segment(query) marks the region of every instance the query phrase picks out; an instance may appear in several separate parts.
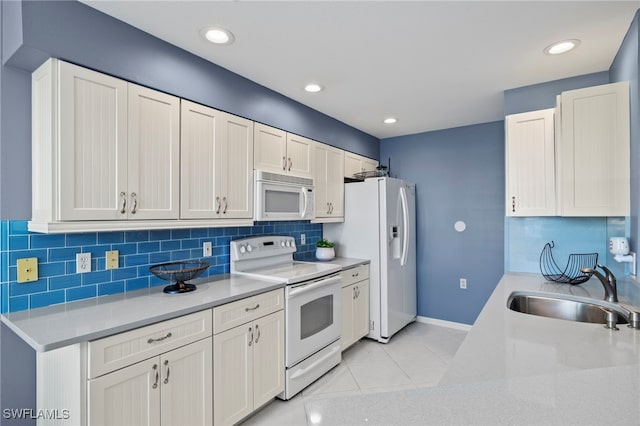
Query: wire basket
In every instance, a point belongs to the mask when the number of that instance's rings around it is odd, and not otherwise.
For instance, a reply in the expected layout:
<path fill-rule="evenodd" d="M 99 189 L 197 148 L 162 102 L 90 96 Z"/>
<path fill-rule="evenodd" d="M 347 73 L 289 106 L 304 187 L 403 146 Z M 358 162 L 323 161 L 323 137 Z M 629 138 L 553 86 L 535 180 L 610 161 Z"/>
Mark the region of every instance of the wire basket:
<path fill-rule="evenodd" d="M 169 294 L 190 292 L 195 290 L 196 286 L 192 284 L 187 284 L 184 282 L 193 279 L 198 276 L 209 267 L 209 263 L 202 261 L 185 261 L 181 262 L 172 262 L 153 265 L 148 268 L 150 272 L 163 280 L 175 282 L 175 284 L 165 287 L 163 291 Z"/>
<path fill-rule="evenodd" d="M 562 283 L 570 284 L 574 285 L 583 283 L 589 280 L 590 276 L 580 271 L 581 268 L 595 268 L 598 257 L 598 253 L 574 254 L 570 254 L 564 271 L 558 267 L 553 257 L 552 250 L 554 246 L 554 242 L 552 241 L 544 246 L 540 256 L 540 269 L 542 274 L 547 280 Z"/>

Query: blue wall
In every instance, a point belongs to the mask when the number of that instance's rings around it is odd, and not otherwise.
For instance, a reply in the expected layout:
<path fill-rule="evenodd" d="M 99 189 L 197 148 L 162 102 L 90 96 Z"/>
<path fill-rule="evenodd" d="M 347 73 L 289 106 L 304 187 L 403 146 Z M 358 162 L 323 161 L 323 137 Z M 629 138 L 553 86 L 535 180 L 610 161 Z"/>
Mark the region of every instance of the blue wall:
<path fill-rule="evenodd" d="M 472 325 L 503 273 L 504 233 L 504 127 L 501 121 L 496 122 L 393 138 L 382 139 L 380 159 L 385 164 L 390 157 L 393 175 L 416 183 L 417 199 L 417 253 L 418 315 Z M 454 222 L 463 220 L 468 227 L 460 234 L 454 230 Z M 459 278 L 468 278 L 467 291 L 459 288 Z"/>

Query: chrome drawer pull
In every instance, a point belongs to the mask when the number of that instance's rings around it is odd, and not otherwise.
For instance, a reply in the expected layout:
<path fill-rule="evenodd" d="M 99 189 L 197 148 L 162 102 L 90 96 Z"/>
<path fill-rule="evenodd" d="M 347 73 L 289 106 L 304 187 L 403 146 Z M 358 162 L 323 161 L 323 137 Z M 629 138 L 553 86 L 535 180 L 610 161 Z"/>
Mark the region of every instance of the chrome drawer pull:
<path fill-rule="evenodd" d="M 260 306 L 260 304 L 256 304 L 256 306 L 252 308 L 245 308 L 245 312 L 253 311 L 259 308 Z"/>
<path fill-rule="evenodd" d="M 149 338 L 147 342 L 149 344 L 151 344 L 155 342 L 159 342 L 171 337 L 172 337 L 172 333 L 170 332 L 163 337 L 155 339 L 153 338 Z"/>

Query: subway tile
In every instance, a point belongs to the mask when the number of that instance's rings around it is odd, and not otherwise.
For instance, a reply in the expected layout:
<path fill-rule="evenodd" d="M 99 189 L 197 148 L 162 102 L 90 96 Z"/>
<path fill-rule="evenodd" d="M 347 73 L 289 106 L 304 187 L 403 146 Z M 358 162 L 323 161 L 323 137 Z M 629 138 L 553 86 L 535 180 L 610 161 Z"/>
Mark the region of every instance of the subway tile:
<path fill-rule="evenodd" d="M 152 242 L 138 243 L 138 253 L 145 253 L 158 252 L 160 249 L 160 242 L 156 241 Z"/>
<path fill-rule="evenodd" d="M 219 237 L 223 235 L 223 228 L 209 228 L 208 231 L 209 237 Z"/>
<path fill-rule="evenodd" d="M 8 281 L 9 280 L 8 276 L 9 266 L 9 254 L 6 252 L 0 252 L 0 283 L 4 283 Z"/>
<path fill-rule="evenodd" d="M 96 297 L 97 295 L 97 285 L 86 286 L 66 289 L 66 302 Z"/>
<path fill-rule="evenodd" d="M 87 253 L 91 253 L 92 259 L 101 258 L 105 258 L 106 256 L 106 251 L 112 250 L 111 249 L 111 245 L 96 245 L 92 246 L 87 246 L 82 248 L 82 252 Z"/>
<path fill-rule="evenodd" d="M 28 221 L 24 220 L 15 220 L 13 221 L 9 221 L 9 235 L 18 235 L 27 234 L 29 233 L 28 228 Z"/>
<path fill-rule="evenodd" d="M 116 244 L 112 245 L 112 249 L 114 250 L 118 250 L 120 255 L 122 256 L 136 254 L 137 252 L 137 244 L 135 243 L 127 243 L 123 244 Z"/>
<path fill-rule="evenodd" d="M 98 234 L 98 244 L 118 244 L 124 242 L 124 232 L 102 232 Z"/>
<path fill-rule="evenodd" d="M 8 250 L 21 250 L 29 248 L 29 236 L 25 235 L 17 235 L 8 237 Z"/>
<path fill-rule="evenodd" d="M 184 239 L 189 239 L 191 234 L 189 229 L 174 229 L 172 230 L 171 231 L 171 238 L 175 240 Z"/>
<path fill-rule="evenodd" d="M 149 231 L 129 231 L 125 232 L 125 241 L 128 242 L 135 242 L 148 241 L 149 239 Z"/>
<path fill-rule="evenodd" d="M 66 236 L 63 234 L 34 234 L 30 236 L 30 247 L 34 249 L 42 248 L 65 247 L 66 241 Z"/>
<path fill-rule="evenodd" d="M 215 242 L 214 246 L 227 246 L 229 245 L 231 241 L 231 237 L 226 236 L 224 237 L 217 237 Z"/>
<path fill-rule="evenodd" d="M 137 276 L 140 277 L 150 276 L 152 274 L 149 269 L 152 266 L 148 264 L 144 264 L 146 265 L 136 267 L 137 272 Z"/>
<path fill-rule="evenodd" d="M 236 227 L 232 227 L 230 228 L 222 228 L 223 230 L 223 235 L 226 236 L 237 236 L 238 234 L 238 228 Z"/>
<path fill-rule="evenodd" d="M 15 265 L 10 265 L 8 269 L 8 281 L 17 281 L 17 266 Z"/>
<path fill-rule="evenodd" d="M 112 270 L 111 269 L 112 276 L 112 280 L 115 281 L 125 280 L 135 278 L 137 277 L 137 268 L 133 267 L 131 268 L 120 268 Z"/>
<path fill-rule="evenodd" d="M 133 255 L 125 256 L 125 262 L 124 266 L 126 267 L 137 266 L 150 263 L 149 262 L 149 255 L 147 254 L 142 254 L 138 255 Z"/>
<path fill-rule="evenodd" d="M 179 250 L 181 245 L 180 241 L 174 240 L 171 240 L 167 241 L 162 241 L 160 245 L 160 250 L 163 251 L 168 251 Z"/>
<path fill-rule="evenodd" d="M 149 233 L 149 240 L 152 241 L 165 240 L 169 240 L 171 237 L 171 231 L 169 230 L 151 230 Z"/>
<path fill-rule="evenodd" d="M 97 243 L 97 233 L 81 233 L 77 234 L 68 234 L 66 240 L 66 246 L 69 247 L 96 245 Z"/>
<path fill-rule="evenodd" d="M 190 249 L 190 258 L 194 260 L 198 261 L 202 260 L 202 249 L 198 248 L 199 249 L 193 248 L 195 249 Z"/>
<path fill-rule="evenodd" d="M 204 238 L 209 236 L 209 232 L 207 228 L 196 228 L 191 230 L 190 238 Z"/>
<path fill-rule="evenodd" d="M 181 240 L 181 248 L 184 249 L 190 249 L 198 247 L 199 243 L 198 245 L 199 241 L 196 239 L 190 239 L 186 240 Z"/>
<path fill-rule="evenodd" d="M 95 265 L 95 269 L 96 271 L 101 270 L 105 270 L 106 268 L 106 257 L 97 257 L 99 258 L 94 258 L 93 261 Z"/>
<path fill-rule="evenodd" d="M 49 261 L 68 261 L 72 260 L 75 261 L 76 253 L 80 252 L 79 248 L 57 248 L 49 250 Z"/>
<path fill-rule="evenodd" d="M 47 249 L 39 249 L 37 250 L 18 250 L 9 252 L 9 259 L 10 265 L 15 265 L 18 259 L 35 257 L 38 258 L 38 262 L 47 262 Z"/>
<path fill-rule="evenodd" d="M 150 264 L 154 264 L 170 262 L 171 258 L 170 253 L 168 252 L 159 252 L 155 253 L 150 253 L 149 256 L 149 262 Z"/>
<path fill-rule="evenodd" d="M 124 292 L 124 281 L 113 281 L 106 283 L 100 284 L 96 287 L 98 287 L 98 296 L 102 296 L 111 294 L 115 294 Z"/>
<path fill-rule="evenodd" d="M 150 286 L 168 285 L 172 284 L 171 282 L 164 280 L 156 276 L 153 275 L 149 277 L 149 280 Z"/>
<path fill-rule="evenodd" d="M 112 277 L 112 274 L 110 270 L 104 270 L 102 271 L 98 271 L 90 272 L 82 274 L 82 282 L 83 286 L 102 283 L 111 281 Z"/>
<path fill-rule="evenodd" d="M 9 308 L 8 287 L 10 286 L 6 283 L 2 283 L 1 285 L 0 283 L 0 314 L 4 314 L 8 312 Z"/>
<path fill-rule="evenodd" d="M 171 254 L 171 260 L 174 261 L 179 261 L 188 260 L 190 257 L 190 250 L 180 250 L 178 251 L 173 251 Z"/>
<path fill-rule="evenodd" d="M 56 262 L 52 263 L 40 263 L 38 266 L 38 274 L 40 278 L 44 278 L 62 275 L 66 274 L 65 273 L 65 262 Z"/>
<path fill-rule="evenodd" d="M 10 297 L 9 300 L 9 312 L 15 312 L 29 309 L 29 297 L 27 296 L 20 296 L 16 297 Z"/>
<path fill-rule="evenodd" d="M 30 308 L 33 309 L 46 306 L 57 304 L 65 302 L 65 290 L 59 290 L 57 291 L 50 291 L 50 292 L 34 294 L 30 295 Z"/>
<path fill-rule="evenodd" d="M 47 292 L 47 279 L 40 279 L 34 282 L 20 283 L 14 281 L 10 283 L 9 293 L 10 297 L 12 297 L 36 293 Z"/>
<path fill-rule="evenodd" d="M 67 275 L 49 278 L 49 290 L 58 290 L 73 287 L 80 287 L 82 284 L 81 274 L 74 274 L 72 275 Z"/>
<path fill-rule="evenodd" d="M 149 277 L 140 277 L 142 278 L 138 278 L 127 280 L 125 281 L 125 285 L 126 291 L 131 291 L 146 288 L 150 287 L 149 286 Z"/>

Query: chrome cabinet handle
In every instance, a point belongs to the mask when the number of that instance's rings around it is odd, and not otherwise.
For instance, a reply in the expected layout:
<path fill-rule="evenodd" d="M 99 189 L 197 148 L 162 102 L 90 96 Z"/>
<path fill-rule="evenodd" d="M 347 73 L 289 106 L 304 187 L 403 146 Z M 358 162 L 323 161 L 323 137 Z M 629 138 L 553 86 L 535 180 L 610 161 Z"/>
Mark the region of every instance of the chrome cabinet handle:
<path fill-rule="evenodd" d="M 153 367 L 152 367 L 155 372 L 155 381 L 153 385 L 152 386 L 153 389 L 156 389 L 158 386 L 159 374 L 158 369 L 158 365 L 154 363 Z"/>
<path fill-rule="evenodd" d="M 223 214 L 226 214 L 228 205 L 227 203 L 227 199 L 228 198 L 224 197 L 223 198 L 224 205 Z"/>
<path fill-rule="evenodd" d="M 218 214 L 220 213 L 221 205 L 220 197 L 218 196 L 217 195 L 216 200 L 217 205 L 216 212 L 214 213 Z"/>
<path fill-rule="evenodd" d="M 288 169 L 288 171 L 291 171 L 292 165 L 292 161 L 290 157 L 288 159 L 289 164 Z"/>
<path fill-rule="evenodd" d="M 260 304 L 255 304 L 257 305 L 252 308 L 245 308 L 245 312 L 253 311 L 259 308 L 260 306 Z"/>
<path fill-rule="evenodd" d="M 330 212 L 330 204 L 331 203 L 327 202 L 327 212 L 325 213 L 329 214 Z"/>
<path fill-rule="evenodd" d="M 359 292 L 359 288 L 360 287 L 356 286 L 356 298 L 359 298 L 360 290 Z"/>
<path fill-rule="evenodd" d="M 286 157 L 284 156 L 282 157 L 283 163 L 283 170 L 285 170 L 286 172 L 287 162 Z"/>
<path fill-rule="evenodd" d="M 163 382 L 164 384 L 168 384 L 169 382 L 170 371 L 169 366 L 169 361 L 165 359 L 164 364 L 166 367 L 166 376 Z"/>
<path fill-rule="evenodd" d="M 512 212 L 513 212 L 517 211 L 515 210 L 516 204 L 516 198 L 514 195 L 512 198 Z"/>
<path fill-rule="evenodd" d="M 356 296 L 355 295 L 355 287 L 353 287 L 352 290 L 352 300 L 355 300 Z"/>
<path fill-rule="evenodd" d="M 248 342 L 248 346 L 252 346 L 253 338 L 253 333 L 252 326 L 251 328 L 250 326 L 248 331 L 250 335 L 249 336 Z"/>
<path fill-rule="evenodd" d="M 122 205 L 120 212 L 121 214 L 125 214 L 126 212 L 126 203 L 127 201 L 125 192 L 120 192 L 120 196 Z"/>
<path fill-rule="evenodd" d="M 332 202 L 328 204 L 330 204 L 330 214 L 334 213 L 333 212 L 333 206 Z"/>
<path fill-rule="evenodd" d="M 258 326 L 256 323 L 255 330 L 257 333 L 257 337 L 255 339 L 255 343 L 257 344 L 260 338 L 260 331 Z"/>
<path fill-rule="evenodd" d="M 137 210 L 137 194 L 135 193 L 131 193 L 132 202 L 133 206 L 132 207 L 131 214 L 136 214 Z"/>
<path fill-rule="evenodd" d="M 160 342 L 173 336 L 171 332 L 168 332 L 166 335 L 160 338 L 155 339 L 153 338 L 149 338 L 147 342 L 149 344 L 155 343 L 156 342 Z"/>

